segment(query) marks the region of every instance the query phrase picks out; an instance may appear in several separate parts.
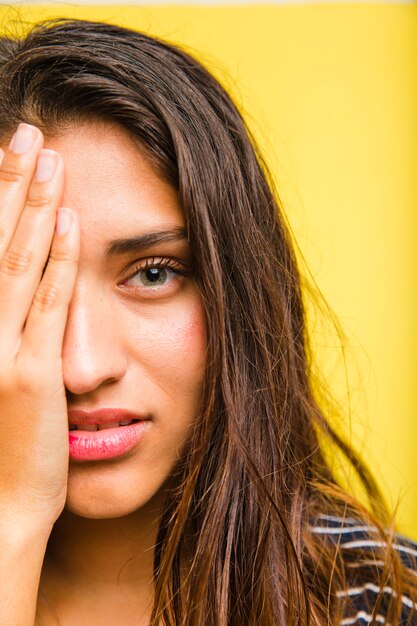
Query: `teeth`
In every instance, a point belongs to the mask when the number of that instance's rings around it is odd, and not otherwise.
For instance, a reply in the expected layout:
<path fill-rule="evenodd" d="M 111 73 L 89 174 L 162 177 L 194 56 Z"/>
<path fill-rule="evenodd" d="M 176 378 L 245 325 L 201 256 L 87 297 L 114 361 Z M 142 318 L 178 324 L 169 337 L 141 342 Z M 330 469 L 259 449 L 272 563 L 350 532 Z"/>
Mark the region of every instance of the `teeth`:
<path fill-rule="evenodd" d="M 97 425 L 99 431 L 100 430 L 101 430 L 109 428 L 117 428 L 119 425 L 119 423 L 115 422 L 116 423 L 101 424 Z"/>
<path fill-rule="evenodd" d="M 135 421 L 133 420 L 126 420 L 119 423 L 115 422 L 106 424 L 90 425 L 69 425 L 69 430 L 95 431 L 100 430 L 111 428 L 116 428 L 120 426 L 125 426 L 129 425 Z"/>
<path fill-rule="evenodd" d="M 96 431 L 97 429 L 97 425 L 82 425 L 82 430 L 89 431 Z"/>

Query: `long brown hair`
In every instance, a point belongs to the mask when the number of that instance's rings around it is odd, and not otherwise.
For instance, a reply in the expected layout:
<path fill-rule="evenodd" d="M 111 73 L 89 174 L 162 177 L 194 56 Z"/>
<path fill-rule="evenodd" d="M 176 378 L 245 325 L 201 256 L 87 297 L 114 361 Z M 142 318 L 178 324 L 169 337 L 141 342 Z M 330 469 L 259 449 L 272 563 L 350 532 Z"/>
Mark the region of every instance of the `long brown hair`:
<path fill-rule="evenodd" d="M 154 559 L 155 600 L 150 624 L 176 626 L 294 626 L 336 624 L 348 601 L 340 592 L 350 583 L 354 570 L 356 583 L 369 574 L 369 568 L 349 568 L 349 560 L 383 559 L 384 566 L 373 569 L 373 580 L 394 590 L 386 614 L 392 624 L 399 623 L 402 590 L 408 583 L 397 553 L 390 547 L 389 517 L 373 478 L 355 453 L 333 430 L 313 390 L 311 364 L 300 277 L 289 233 L 266 167 L 250 133 L 227 93 L 200 63 L 177 47 L 137 32 L 104 23 L 59 19 L 38 24 L 23 37 L 3 37 L 0 43 L 0 134 L 7 137 L 21 120 L 36 125 L 47 134 L 58 134 L 75 123 L 102 118 L 121 124 L 130 132 L 161 176 L 176 188 L 186 221 L 195 262 L 195 280 L 204 303 L 208 338 L 207 369 L 199 414 L 176 472 L 176 486 L 169 494 L 161 520 Z M 332 542 L 311 531 L 318 516 L 327 515 L 370 522 L 378 531 L 382 546 L 370 556 L 361 551 L 348 557 L 336 540 Z M 354 468 L 368 497 L 368 507 L 361 505 L 339 485 L 323 450 L 338 450 Z"/>

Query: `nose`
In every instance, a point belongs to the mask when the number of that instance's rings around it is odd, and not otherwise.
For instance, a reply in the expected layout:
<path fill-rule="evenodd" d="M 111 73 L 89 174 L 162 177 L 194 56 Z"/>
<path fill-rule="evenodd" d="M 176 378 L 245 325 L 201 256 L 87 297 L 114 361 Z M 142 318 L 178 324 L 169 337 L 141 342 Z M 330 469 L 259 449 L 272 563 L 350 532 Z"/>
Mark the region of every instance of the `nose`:
<path fill-rule="evenodd" d="M 63 361 L 63 374 L 64 384 L 68 392 L 75 395 L 90 394 L 94 392 L 104 385 L 120 380 L 126 372 L 127 361 L 122 349 L 121 343 L 118 339 L 118 328 L 111 302 L 87 289 L 80 289 L 73 294 L 69 310 L 63 343 L 62 357 Z"/>

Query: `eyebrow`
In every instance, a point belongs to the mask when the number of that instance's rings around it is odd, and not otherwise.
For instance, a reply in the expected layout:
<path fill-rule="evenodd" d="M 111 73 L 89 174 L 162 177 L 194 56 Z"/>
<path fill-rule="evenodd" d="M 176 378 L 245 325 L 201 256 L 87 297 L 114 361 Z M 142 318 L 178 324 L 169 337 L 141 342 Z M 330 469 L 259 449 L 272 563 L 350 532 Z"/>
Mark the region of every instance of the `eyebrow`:
<path fill-rule="evenodd" d="M 187 233 L 185 229 L 181 227 L 176 227 L 168 230 L 157 231 L 139 235 L 131 238 L 124 238 L 111 241 L 108 245 L 105 252 L 105 256 L 108 257 L 125 254 L 131 252 L 139 252 L 160 243 L 163 243 L 187 239 Z"/>

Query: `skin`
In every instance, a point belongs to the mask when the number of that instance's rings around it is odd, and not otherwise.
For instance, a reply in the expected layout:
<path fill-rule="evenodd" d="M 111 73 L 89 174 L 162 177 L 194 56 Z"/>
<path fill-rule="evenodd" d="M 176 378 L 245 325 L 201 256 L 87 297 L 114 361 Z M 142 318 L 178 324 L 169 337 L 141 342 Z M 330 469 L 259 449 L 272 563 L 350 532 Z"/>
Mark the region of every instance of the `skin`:
<path fill-rule="evenodd" d="M 62 343 L 62 374 L 69 408 L 117 407 L 152 416 L 152 425 L 137 447 L 125 456 L 106 461 L 85 462 L 69 460 L 66 506 L 52 528 L 41 578 L 37 624 L 53 625 L 58 618 L 61 626 L 101 624 L 145 625 L 148 621 L 152 599 L 152 560 L 159 515 L 172 474 L 197 413 L 205 369 L 206 339 L 202 301 L 191 274 L 192 258 L 187 240 L 159 243 L 138 253 L 130 252 L 107 259 L 103 252 L 112 240 L 184 226 L 184 219 L 175 191 L 162 180 L 142 155 L 125 130 L 117 125 L 98 122 L 75 126 L 59 136 L 44 138 L 44 147 L 58 152 L 64 165 L 55 175 L 63 180 L 60 206 L 75 208 L 79 218 L 80 232 L 79 261 Z M 188 272 L 188 276 L 180 276 L 169 270 L 163 275 L 164 285 L 156 287 L 143 284 L 144 273 L 138 273 L 148 259 L 150 264 L 154 256 L 158 260 L 176 258 L 175 266 Z"/>

